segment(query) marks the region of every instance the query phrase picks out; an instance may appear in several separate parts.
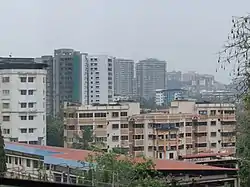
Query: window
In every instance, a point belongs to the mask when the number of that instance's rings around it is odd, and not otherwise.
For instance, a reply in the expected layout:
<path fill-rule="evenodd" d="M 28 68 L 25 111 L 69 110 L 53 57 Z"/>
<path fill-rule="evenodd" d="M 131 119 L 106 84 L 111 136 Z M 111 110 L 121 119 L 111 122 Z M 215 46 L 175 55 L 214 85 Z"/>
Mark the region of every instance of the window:
<path fill-rule="evenodd" d="M 9 95 L 10 91 L 8 90 L 4 90 L 2 91 L 3 95 L 7 96 L 5 95 Z"/>
<path fill-rule="evenodd" d="M 119 112 L 112 112 L 112 117 L 119 117 Z"/>
<path fill-rule="evenodd" d="M 10 121 L 10 116 L 3 116 L 3 121 Z"/>
<path fill-rule="evenodd" d="M 22 165 L 22 158 L 19 158 L 19 165 Z"/>
<path fill-rule="evenodd" d="M 18 165 L 18 158 L 16 157 L 14 158 L 15 162 L 15 165 Z"/>
<path fill-rule="evenodd" d="M 27 90 L 20 90 L 22 96 L 23 95 L 27 95 Z"/>
<path fill-rule="evenodd" d="M 26 159 L 26 166 L 29 167 L 31 166 L 31 162 L 30 159 Z"/>
<path fill-rule="evenodd" d="M 28 82 L 34 82 L 34 77 L 28 77 Z"/>
<path fill-rule="evenodd" d="M 128 128 L 128 124 L 121 124 L 121 128 Z"/>
<path fill-rule="evenodd" d="M 121 112 L 121 116 L 127 116 L 127 112 Z"/>
<path fill-rule="evenodd" d="M 34 116 L 29 116 L 29 120 L 34 120 Z"/>
<path fill-rule="evenodd" d="M 10 163 L 11 165 L 12 161 L 12 157 L 10 155 L 8 158 L 8 163 Z"/>
<path fill-rule="evenodd" d="M 144 128 L 144 124 L 133 124 L 133 128 Z"/>
<path fill-rule="evenodd" d="M 103 125 L 97 125 L 97 128 L 103 128 Z"/>
<path fill-rule="evenodd" d="M 20 129 L 21 131 L 21 133 L 27 133 L 27 129 L 25 128 Z"/>
<path fill-rule="evenodd" d="M 33 160 L 33 168 L 38 168 L 39 164 L 37 160 Z"/>
<path fill-rule="evenodd" d="M 211 137 L 216 137 L 216 132 L 211 132 Z"/>
<path fill-rule="evenodd" d="M 211 116 L 215 116 L 216 114 L 216 110 L 211 110 L 210 113 Z"/>
<path fill-rule="evenodd" d="M 112 136 L 112 141 L 119 141 L 119 136 Z"/>
<path fill-rule="evenodd" d="M 3 134 L 10 134 L 10 129 L 3 129 Z"/>
<path fill-rule="evenodd" d="M 191 137 L 191 133 L 186 133 L 186 137 Z"/>
<path fill-rule="evenodd" d="M 27 78 L 28 77 L 20 77 L 20 82 L 26 82 Z"/>
<path fill-rule="evenodd" d="M 106 117 L 106 113 L 95 113 L 95 117 Z"/>
<path fill-rule="evenodd" d="M 128 136 L 121 136 L 121 140 L 128 140 Z"/>
<path fill-rule="evenodd" d="M 33 133 L 34 132 L 34 128 L 29 128 L 29 133 Z"/>
<path fill-rule="evenodd" d="M 30 108 L 34 108 L 34 104 L 35 103 L 31 102 L 29 103 L 28 104 L 29 109 Z"/>
<path fill-rule="evenodd" d="M 92 118 L 93 117 L 93 113 L 79 113 L 79 118 Z"/>
<path fill-rule="evenodd" d="M 21 108 L 26 108 L 27 107 L 27 103 L 21 103 Z"/>
<path fill-rule="evenodd" d="M 207 111 L 205 110 L 200 110 L 199 113 L 201 115 L 207 115 Z"/>
<path fill-rule="evenodd" d="M 27 116 L 20 116 L 21 120 L 27 120 Z"/>
<path fill-rule="evenodd" d="M 3 103 L 2 106 L 3 109 L 9 109 L 10 107 L 10 103 Z"/>
<path fill-rule="evenodd" d="M 211 121 L 211 126 L 215 126 L 216 125 L 216 121 Z"/>
<path fill-rule="evenodd" d="M 119 124 L 112 124 L 112 128 L 114 129 L 118 129 L 119 128 Z"/>
<path fill-rule="evenodd" d="M 28 95 L 34 95 L 34 90 L 28 90 Z"/>
<path fill-rule="evenodd" d="M 169 159 L 173 159 L 174 158 L 174 154 L 173 153 L 169 153 Z"/>
<path fill-rule="evenodd" d="M 216 148 L 216 143 L 211 143 L 211 147 Z"/>
<path fill-rule="evenodd" d="M 2 81 L 3 83 L 7 83 L 10 82 L 10 78 L 8 77 L 2 77 Z"/>

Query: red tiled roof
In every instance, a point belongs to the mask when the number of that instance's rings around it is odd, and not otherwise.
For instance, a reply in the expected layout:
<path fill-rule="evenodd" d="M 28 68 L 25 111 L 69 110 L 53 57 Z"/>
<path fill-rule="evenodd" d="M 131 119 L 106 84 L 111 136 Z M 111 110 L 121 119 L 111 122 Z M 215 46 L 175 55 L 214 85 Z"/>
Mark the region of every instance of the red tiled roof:
<path fill-rule="evenodd" d="M 238 169 L 229 168 L 225 168 L 209 166 L 202 165 L 196 164 L 189 162 L 180 161 L 172 160 L 166 160 L 154 159 L 155 167 L 156 170 L 200 170 L 225 171 L 234 171 Z M 94 153 L 95 152 L 84 150 L 80 150 L 67 148 L 48 146 L 32 145 L 28 144 L 12 143 L 10 144 L 24 145 L 28 147 L 31 147 L 39 149 L 52 151 L 57 152 L 61 152 L 58 154 L 54 154 L 53 157 L 61 158 L 63 159 L 70 160 L 85 161 L 89 155 Z M 138 158 L 134 161 L 138 162 L 142 161 L 142 159 Z"/>
<path fill-rule="evenodd" d="M 199 158 L 213 157 L 220 156 L 230 156 L 230 154 L 228 153 L 199 153 L 197 154 L 193 154 L 182 156 L 183 159 L 186 159 Z"/>

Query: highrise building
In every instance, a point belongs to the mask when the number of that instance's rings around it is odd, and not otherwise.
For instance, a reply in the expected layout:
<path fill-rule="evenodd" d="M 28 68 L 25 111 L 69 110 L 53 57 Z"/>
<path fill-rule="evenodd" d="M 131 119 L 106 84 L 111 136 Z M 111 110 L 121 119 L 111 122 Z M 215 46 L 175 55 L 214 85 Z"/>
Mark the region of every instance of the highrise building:
<path fill-rule="evenodd" d="M 40 63 L 41 63 L 47 64 L 47 68 L 46 85 L 46 108 L 47 116 L 53 114 L 53 60 L 54 60 L 53 56 L 49 55 L 45 55 L 47 56 L 42 56 L 40 59 Z M 37 60 L 36 62 L 38 63 Z"/>
<path fill-rule="evenodd" d="M 132 96 L 133 94 L 133 87 L 134 69 L 134 62 L 133 60 L 123 59 L 115 59 L 114 68 L 114 82 L 115 86 L 114 87 L 115 95 L 126 96 Z"/>
<path fill-rule="evenodd" d="M 52 77 L 53 83 L 53 114 L 56 115 L 60 112 L 60 108 L 62 107 L 64 102 L 81 102 L 81 90 L 81 82 L 80 82 L 82 77 L 81 72 L 82 56 L 80 52 L 79 51 L 75 51 L 72 49 L 58 49 L 54 51 L 54 61 L 52 69 L 53 69 L 53 79 Z"/>
<path fill-rule="evenodd" d="M 34 58 L 0 58 L 0 74 L 1 86 L 0 90 L 1 96 L 1 127 L 4 138 L 6 141 L 10 141 L 23 143 L 34 144 L 46 145 L 46 75 L 47 71 L 45 69 L 47 65 L 42 63 L 35 63 Z"/>
<path fill-rule="evenodd" d="M 142 60 L 136 64 L 136 70 L 137 94 L 145 99 L 149 99 L 154 97 L 155 95 L 155 90 L 158 89 L 166 89 L 166 81 L 167 83 L 166 70 L 167 66 L 166 61 L 162 61 L 155 59 L 150 59 Z"/>
<path fill-rule="evenodd" d="M 87 84 L 83 84 L 87 86 L 83 89 L 88 90 L 88 95 L 85 94 L 89 101 L 87 104 L 97 103 L 106 104 L 113 101 L 114 93 L 114 58 L 106 55 L 89 55 L 88 58 L 87 62 L 85 67 L 87 67 L 87 71 L 85 71 L 85 73 L 87 72 L 88 82 Z"/>

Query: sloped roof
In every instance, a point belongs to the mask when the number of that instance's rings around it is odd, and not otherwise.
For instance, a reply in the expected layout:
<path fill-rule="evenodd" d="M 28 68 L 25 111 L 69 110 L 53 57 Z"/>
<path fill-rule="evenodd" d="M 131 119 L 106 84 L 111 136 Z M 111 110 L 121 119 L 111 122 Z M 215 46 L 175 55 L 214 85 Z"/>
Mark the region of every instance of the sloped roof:
<path fill-rule="evenodd" d="M 95 152 L 85 150 L 81 150 L 73 149 L 58 147 L 47 146 L 33 145 L 6 142 L 5 145 L 5 149 L 8 150 L 20 152 L 35 155 L 44 157 L 44 163 L 49 164 L 67 165 L 73 167 L 82 167 L 83 165 L 78 161 L 84 161 L 84 164 L 88 165 L 88 162 L 85 162 L 89 154 L 93 154 Z M 154 160 L 153 160 L 155 164 L 155 169 L 160 170 L 175 170 L 180 171 L 187 170 L 198 171 L 202 170 L 211 171 L 233 171 L 237 169 L 227 168 L 225 168 L 209 166 L 201 165 L 188 162 L 171 160 L 164 160 L 156 159 Z M 138 158 L 134 161 L 138 162 L 143 161 Z"/>

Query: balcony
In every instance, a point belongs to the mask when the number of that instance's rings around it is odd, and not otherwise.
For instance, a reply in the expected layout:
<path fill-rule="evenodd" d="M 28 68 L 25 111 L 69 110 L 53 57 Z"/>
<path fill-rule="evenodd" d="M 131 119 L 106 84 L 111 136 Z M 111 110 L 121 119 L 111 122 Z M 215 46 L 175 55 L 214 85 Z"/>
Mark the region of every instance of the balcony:
<path fill-rule="evenodd" d="M 197 129 L 198 132 L 207 132 L 207 126 L 198 126 Z"/>
<path fill-rule="evenodd" d="M 64 122 L 68 125 L 77 125 L 78 124 L 78 120 L 75 118 L 67 118 L 67 120 L 66 118 Z"/>
<path fill-rule="evenodd" d="M 236 129 L 236 125 L 222 125 L 221 133 L 222 132 L 234 132 Z"/>
<path fill-rule="evenodd" d="M 140 128 L 135 128 L 135 132 L 134 130 L 135 134 L 144 134 L 144 129 Z"/>
<path fill-rule="evenodd" d="M 224 114 L 222 118 L 222 121 L 236 121 L 236 117 L 235 114 Z"/>
<path fill-rule="evenodd" d="M 135 140 L 135 146 L 144 146 L 144 140 Z"/>
<path fill-rule="evenodd" d="M 121 131 L 121 135 L 128 135 L 129 134 L 129 130 L 127 129 L 122 128 Z"/>
<path fill-rule="evenodd" d="M 79 118 L 79 124 L 92 124 L 93 122 L 93 118 L 86 118 L 82 119 L 84 118 Z"/>
<path fill-rule="evenodd" d="M 197 140 L 198 142 L 196 143 L 206 143 L 207 141 L 207 136 L 201 136 L 203 137 L 198 137 Z"/>

